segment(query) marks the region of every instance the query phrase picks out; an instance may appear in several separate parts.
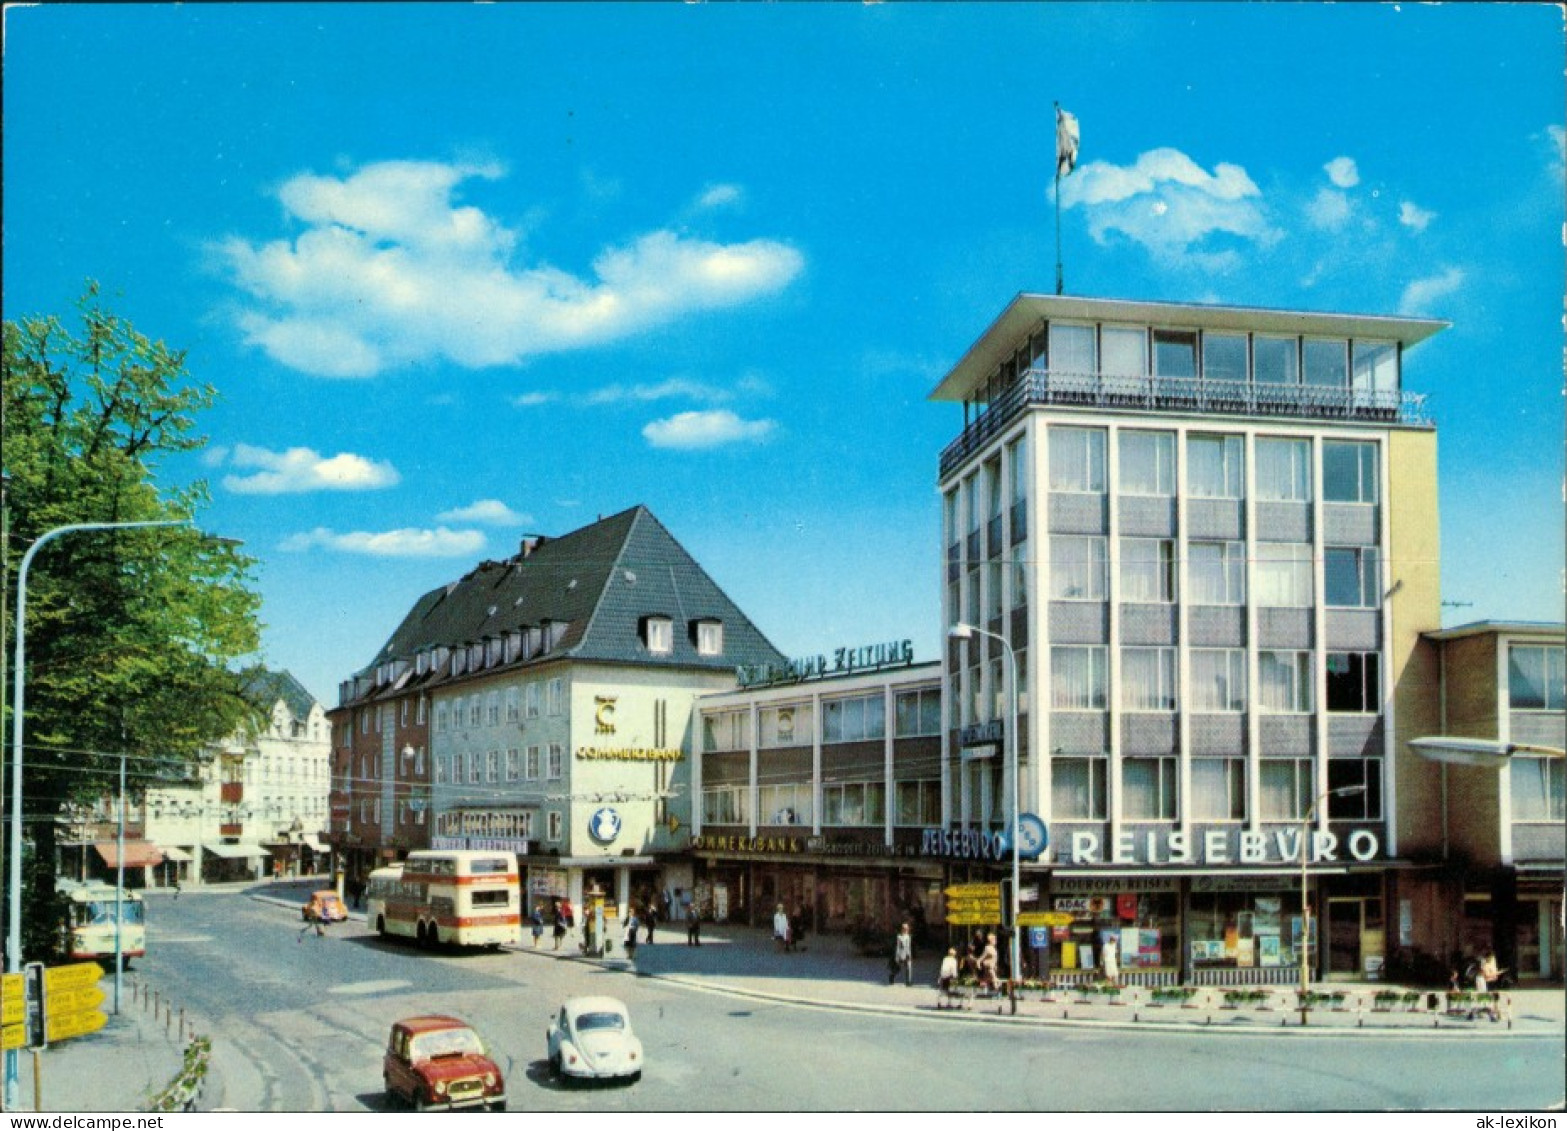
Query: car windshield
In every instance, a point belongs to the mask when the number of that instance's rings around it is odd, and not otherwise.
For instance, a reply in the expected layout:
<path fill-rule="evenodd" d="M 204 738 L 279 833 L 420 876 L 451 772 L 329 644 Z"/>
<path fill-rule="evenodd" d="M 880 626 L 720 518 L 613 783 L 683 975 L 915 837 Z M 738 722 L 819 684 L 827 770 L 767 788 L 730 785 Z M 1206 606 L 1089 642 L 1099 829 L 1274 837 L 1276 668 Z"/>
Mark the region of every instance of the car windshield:
<path fill-rule="evenodd" d="M 625 1028 L 626 1021 L 623 1015 L 613 1012 L 592 1012 L 579 1015 L 576 1020 L 576 1027 L 579 1032 L 594 1030 L 620 1030 Z"/>
<path fill-rule="evenodd" d="M 411 1042 L 410 1057 L 414 1061 L 466 1054 L 484 1054 L 484 1049 L 481 1040 L 473 1030 L 464 1028 L 433 1031 L 416 1035 Z"/>

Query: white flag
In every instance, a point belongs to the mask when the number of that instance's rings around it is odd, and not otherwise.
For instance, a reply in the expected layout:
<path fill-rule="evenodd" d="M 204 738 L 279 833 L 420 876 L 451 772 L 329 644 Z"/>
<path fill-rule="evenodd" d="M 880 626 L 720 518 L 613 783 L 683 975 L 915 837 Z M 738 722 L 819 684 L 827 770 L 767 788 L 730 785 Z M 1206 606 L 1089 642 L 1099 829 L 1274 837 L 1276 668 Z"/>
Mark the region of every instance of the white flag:
<path fill-rule="evenodd" d="M 1056 106 L 1057 178 L 1070 174 L 1076 165 L 1079 146 L 1079 126 L 1076 117 Z"/>

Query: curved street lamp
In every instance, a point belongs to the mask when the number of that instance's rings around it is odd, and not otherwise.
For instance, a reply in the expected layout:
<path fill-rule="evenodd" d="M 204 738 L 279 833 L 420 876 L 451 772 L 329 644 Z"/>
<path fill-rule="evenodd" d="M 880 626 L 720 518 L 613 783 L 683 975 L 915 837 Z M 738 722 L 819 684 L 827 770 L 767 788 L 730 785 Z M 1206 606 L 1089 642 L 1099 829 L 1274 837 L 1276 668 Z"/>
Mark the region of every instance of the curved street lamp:
<path fill-rule="evenodd" d="M 1010 665 L 1011 686 L 1009 740 L 1010 775 L 1012 802 L 1009 839 L 1012 859 L 1012 879 L 1009 903 L 1009 916 L 1011 927 L 1009 943 L 1010 961 L 1009 995 L 1012 1013 L 1016 1013 L 1016 984 L 1021 974 L 1020 935 L 1018 924 L 1020 901 L 1020 860 L 1019 827 L 1021 797 L 1019 787 L 1018 708 L 1019 692 L 1016 654 L 1008 640 L 999 634 L 959 621 L 948 630 L 949 639 L 971 640 L 976 636 L 984 636 L 1000 642 L 1005 649 Z"/>

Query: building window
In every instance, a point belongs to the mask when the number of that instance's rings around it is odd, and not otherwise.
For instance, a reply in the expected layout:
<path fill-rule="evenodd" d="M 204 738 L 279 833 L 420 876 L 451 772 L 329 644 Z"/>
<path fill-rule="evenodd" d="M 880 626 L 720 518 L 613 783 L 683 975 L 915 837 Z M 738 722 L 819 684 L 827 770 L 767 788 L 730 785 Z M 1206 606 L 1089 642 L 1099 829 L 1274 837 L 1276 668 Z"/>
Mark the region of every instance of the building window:
<path fill-rule="evenodd" d="M 1254 576 L 1254 600 L 1259 607 L 1308 607 L 1312 606 L 1313 580 L 1312 547 L 1305 543 L 1277 543 L 1263 542 L 1256 545 L 1256 562 Z"/>
<path fill-rule="evenodd" d="M 524 771 L 525 779 L 531 781 L 540 779 L 541 773 L 541 747 L 537 745 L 526 747 Z"/>
<path fill-rule="evenodd" d="M 1260 762 L 1260 776 L 1262 820 L 1303 820 L 1314 798 L 1313 785 L 1313 762 L 1309 759 L 1265 759 Z"/>
<path fill-rule="evenodd" d="M 902 781 L 895 783 L 894 824 L 905 827 L 929 827 L 941 825 L 941 792 L 939 779 L 913 781 Z"/>
<path fill-rule="evenodd" d="M 938 687 L 918 690 L 899 692 L 895 695 L 895 737 L 935 736 L 941 733 L 941 694 Z"/>
<path fill-rule="evenodd" d="M 1095 536 L 1055 536 L 1050 539 L 1051 553 L 1050 584 L 1052 598 L 1062 600 L 1104 601 L 1107 596 L 1107 538 Z"/>
<path fill-rule="evenodd" d="M 487 721 L 490 726 L 498 725 L 500 721 L 500 706 L 498 693 L 493 691 L 488 694 L 487 701 Z"/>
<path fill-rule="evenodd" d="M 550 743 L 548 749 L 548 779 L 560 779 L 563 775 L 563 746 L 559 743 Z"/>
<path fill-rule="evenodd" d="M 1559 711 L 1567 709 L 1567 681 L 1564 677 L 1564 659 L 1567 655 L 1567 649 L 1560 647 L 1512 645 L 1508 649 L 1509 689 L 1509 706 L 1515 710 L 1544 710 Z"/>
<path fill-rule="evenodd" d="M 560 716 L 564 710 L 564 700 L 563 681 L 561 677 L 556 677 L 549 680 L 546 686 L 547 713 L 553 717 Z"/>
<path fill-rule="evenodd" d="M 525 718 L 530 719 L 538 718 L 540 714 L 540 683 L 535 682 L 524 685 L 524 705 L 523 710 Z"/>
<path fill-rule="evenodd" d="M 1356 340 L 1351 342 L 1351 386 L 1357 394 L 1397 392 L 1398 384 L 1398 349 L 1394 342 L 1371 342 Z"/>
<path fill-rule="evenodd" d="M 1253 339 L 1253 370 L 1254 382 L 1259 385 L 1299 386 L 1299 350 L 1298 339 L 1258 336 Z"/>
<path fill-rule="evenodd" d="M 1106 432 L 1102 429 L 1053 426 L 1049 429 L 1050 463 L 1050 486 L 1052 491 L 1085 493 L 1103 493 L 1105 489 L 1106 450 Z"/>
<path fill-rule="evenodd" d="M 885 824 L 885 786 L 881 781 L 822 785 L 822 825 L 827 826 L 876 826 Z"/>
<path fill-rule="evenodd" d="M 1309 713 L 1312 709 L 1311 653 L 1300 651 L 1263 651 L 1258 654 L 1259 668 L 1259 704 L 1262 711 L 1269 713 Z"/>
<path fill-rule="evenodd" d="M 668 617 L 650 616 L 644 619 L 644 643 L 649 652 L 655 654 L 670 654 L 673 649 L 672 621 Z"/>
<path fill-rule="evenodd" d="M 743 709 L 706 714 L 702 715 L 703 746 L 704 752 L 739 750 L 749 749 L 749 712 Z"/>
<path fill-rule="evenodd" d="M 1103 646 L 1055 646 L 1051 650 L 1052 686 L 1052 704 L 1056 709 L 1075 710 L 1104 710 L 1106 706 L 1107 666 L 1107 652 Z"/>
<path fill-rule="evenodd" d="M 511 723 L 519 722 L 521 715 L 519 689 L 511 686 L 506 693 L 506 722 Z"/>
<path fill-rule="evenodd" d="M 436 706 L 435 715 L 434 728 L 437 733 L 443 733 L 447 728 L 447 710 L 444 704 Z"/>
<path fill-rule="evenodd" d="M 1376 713 L 1380 711 L 1381 699 L 1379 672 L 1380 654 L 1373 652 L 1328 652 L 1325 657 L 1326 669 L 1326 709 L 1330 712 L 1363 713 Z"/>
<path fill-rule="evenodd" d="M 434 771 L 434 781 L 436 785 L 444 784 L 447 778 L 447 764 L 444 756 L 439 756 L 434 759 L 433 769 Z"/>
<path fill-rule="evenodd" d="M 1093 376 L 1098 372 L 1095 349 L 1095 329 L 1091 326 L 1050 323 L 1048 339 L 1050 372 L 1057 375 Z"/>
<path fill-rule="evenodd" d="M 1027 542 L 1023 540 L 1015 543 L 1012 549 L 1011 570 L 1011 608 L 1016 609 L 1027 608 L 1029 569 L 1029 550 Z"/>
<path fill-rule="evenodd" d="M 703 824 L 730 825 L 749 824 L 749 787 L 741 785 L 705 786 L 702 795 Z"/>
<path fill-rule="evenodd" d="M 399 725 L 406 727 L 408 725 L 409 709 L 410 704 L 408 699 L 404 698 L 400 702 L 399 721 Z"/>
<path fill-rule="evenodd" d="M 477 727 L 480 725 L 482 716 L 482 702 L 480 696 L 476 694 L 469 698 L 468 715 L 469 727 Z"/>
<path fill-rule="evenodd" d="M 1120 475 L 1119 488 L 1122 494 L 1129 495 L 1170 497 L 1175 494 L 1175 435 L 1169 432 L 1122 430 L 1118 438 L 1119 466 Z"/>
<path fill-rule="evenodd" d="M 521 751 L 516 748 L 511 748 L 506 751 L 505 779 L 509 782 L 514 782 L 520 780 L 521 762 Z"/>
<path fill-rule="evenodd" d="M 703 620 L 696 623 L 696 646 L 699 655 L 708 656 L 722 655 L 724 646 L 723 639 L 723 624 L 715 620 Z"/>
<path fill-rule="evenodd" d="M 427 712 L 427 701 L 425 696 L 421 695 L 417 701 L 416 724 L 421 725 L 426 724 Z"/>
<path fill-rule="evenodd" d="M 1193 331 L 1157 330 L 1153 330 L 1155 376 L 1165 379 L 1194 379 L 1197 375 L 1196 353 L 1198 336 Z"/>
<path fill-rule="evenodd" d="M 557 842 L 562 839 L 562 833 L 563 823 L 562 814 L 556 811 L 546 813 L 546 839 L 553 842 Z"/>
<path fill-rule="evenodd" d="M 1248 353 L 1247 338 L 1243 335 L 1210 333 L 1204 333 L 1202 341 L 1203 379 L 1209 382 L 1223 381 L 1244 384 L 1248 378 Z"/>
<path fill-rule="evenodd" d="M 868 695 L 826 700 L 822 702 L 823 720 L 823 741 L 831 743 L 880 739 L 885 736 L 885 706 L 883 697 L 879 692 Z"/>
<path fill-rule="evenodd" d="M 1122 601 L 1129 603 L 1172 603 L 1176 595 L 1176 543 L 1169 539 L 1121 538 L 1120 574 Z"/>
<path fill-rule="evenodd" d="M 1187 441 L 1187 475 L 1190 495 L 1195 498 L 1239 500 L 1244 497 L 1244 442 L 1242 437 L 1235 435 L 1192 434 Z"/>
<path fill-rule="evenodd" d="M 985 595 L 985 604 L 987 619 L 994 620 L 1000 617 L 1003 611 L 1003 589 L 1004 567 L 1000 560 L 993 560 L 987 564 L 987 591 Z"/>
<path fill-rule="evenodd" d="M 1132 757 L 1122 760 L 1122 815 L 1127 820 L 1174 820 L 1176 813 L 1176 781 L 1177 759 L 1169 757 L 1152 758 Z"/>
<path fill-rule="evenodd" d="M 1330 607 L 1353 608 L 1375 608 L 1379 606 L 1380 593 L 1379 554 L 1375 547 L 1326 547 L 1324 573 L 1325 604 Z"/>
<path fill-rule="evenodd" d="M 468 782 L 475 784 L 479 782 L 481 774 L 480 759 L 478 753 L 467 753 L 463 755 L 467 770 L 466 778 Z"/>
<path fill-rule="evenodd" d="M 1176 653 L 1174 648 L 1162 647 L 1124 647 L 1121 654 L 1121 706 L 1128 711 L 1159 712 L 1175 711 L 1177 702 L 1176 673 Z"/>
<path fill-rule="evenodd" d="M 1058 757 L 1052 758 L 1052 812 L 1055 819 L 1107 820 L 1107 776 L 1108 760 L 1103 757 Z"/>
<path fill-rule="evenodd" d="M 1245 603 L 1245 550 L 1242 542 L 1203 542 L 1195 541 L 1188 544 L 1188 570 L 1191 603 L 1197 605 L 1235 606 Z"/>
<path fill-rule="evenodd" d="M 1191 687 L 1189 693 L 1193 712 L 1240 712 L 1246 709 L 1246 653 L 1239 649 L 1192 649 L 1189 655 Z"/>
<path fill-rule="evenodd" d="M 1360 792 L 1343 795 L 1330 795 L 1327 800 L 1328 816 L 1334 820 L 1380 820 L 1382 816 L 1382 758 L 1330 758 L 1328 762 L 1328 787 L 1330 791 L 1360 787 Z"/>
<path fill-rule="evenodd" d="M 1106 326 L 1101 329 L 1100 350 L 1100 371 L 1106 379 L 1127 378 L 1140 381 L 1146 378 L 1149 371 L 1147 359 L 1147 331 L 1143 328 L 1112 327 Z"/>
<path fill-rule="evenodd" d="M 1378 468 L 1376 443 L 1362 442 L 1324 441 L 1322 446 L 1323 476 L 1323 499 L 1328 502 L 1363 504 L 1375 504 L 1378 500 Z"/>
<path fill-rule="evenodd" d="M 1274 438 L 1259 438 L 1256 443 L 1256 462 L 1257 496 L 1261 501 L 1310 502 L 1311 496 L 1310 443 L 1305 440 Z"/>
<path fill-rule="evenodd" d="M 1192 817 L 1197 820 L 1244 820 L 1246 815 L 1245 781 L 1246 760 L 1238 758 L 1218 758 L 1198 757 L 1191 760 Z"/>
<path fill-rule="evenodd" d="M 1559 758 L 1536 757 L 1518 755 L 1509 762 L 1511 785 L 1512 817 L 1516 821 L 1549 821 L 1559 823 L 1567 818 L 1567 808 L 1564 803 L 1564 761 Z"/>
<path fill-rule="evenodd" d="M 1024 524 L 1025 514 L 1022 505 L 1027 499 L 1029 471 L 1027 441 L 1026 435 L 1007 446 L 1007 455 L 1014 540 L 1027 532 Z"/>
<path fill-rule="evenodd" d="M 967 595 L 965 620 L 971 624 L 981 624 L 980 607 L 981 596 L 980 587 L 980 571 L 976 562 L 967 572 Z"/>
<path fill-rule="evenodd" d="M 811 745 L 813 741 L 813 718 L 812 705 L 807 702 L 763 708 L 759 711 L 760 747 L 764 749 Z"/>
<path fill-rule="evenodd" d="M 1304 380 L 1305 385 L 1341 389 L 1348 387 L 1347 340 L 1316 340 L 1308 339 L 1303 342 Z"/>
<path fill-rule="evenodd" d="M 368 734 L 370 730 L 370 717 L 371 713 L 368 709 L 360 712 L 360 721 L 361 723 L 360 734 Z"/>
<path fill-rule="evenodd" d="M 808 782 L 761 786 L 759 790 L 759 823 L 778 825 L 813 825 L 812 785 Z"/>

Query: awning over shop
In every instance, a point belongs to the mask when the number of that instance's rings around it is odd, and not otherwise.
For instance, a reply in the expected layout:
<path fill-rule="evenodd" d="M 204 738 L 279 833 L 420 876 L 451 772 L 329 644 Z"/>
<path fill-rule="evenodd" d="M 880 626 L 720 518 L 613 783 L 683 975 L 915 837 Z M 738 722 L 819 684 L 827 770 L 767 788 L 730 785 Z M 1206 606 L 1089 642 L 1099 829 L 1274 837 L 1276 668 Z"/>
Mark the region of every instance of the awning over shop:
<path fill-rule="evenodd" d="M 267 854 L 260 846 L 252 844 L 247 845 L 218 843 L 201 845 L 203 850 L 223 858 L 234 859 L 251 859 L 263 857 Z"/>
<path fill-rule="evenodd" d="M 308 834 L 303 839 L 303 843 L 313 851 L 317 853 L 328 853 L 331 851 L 330 847 L 324 844 L 314 834 Z"/>
<path fill-rule="evenodd" d="M 170 846 L 159 846 L 166 860 L 179 863 L 189 862 L 193 860 L 193 856 L 182 848 Z"/>
<path fill-rule="evenodd" d="M 143 840 L 127 839 L 124 843 L 125 852 L 124 867 L 145 867 L 156 866 L 162 863 L 165 857 L 163 852 L 155 845 Z M 119 841 L 100 841 L 94 843 L 94 849 L 109 868 L 116 868 L 120 866 Z"/>

